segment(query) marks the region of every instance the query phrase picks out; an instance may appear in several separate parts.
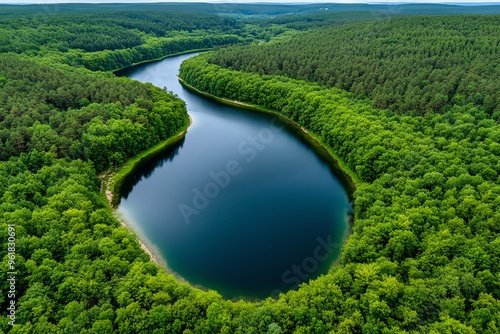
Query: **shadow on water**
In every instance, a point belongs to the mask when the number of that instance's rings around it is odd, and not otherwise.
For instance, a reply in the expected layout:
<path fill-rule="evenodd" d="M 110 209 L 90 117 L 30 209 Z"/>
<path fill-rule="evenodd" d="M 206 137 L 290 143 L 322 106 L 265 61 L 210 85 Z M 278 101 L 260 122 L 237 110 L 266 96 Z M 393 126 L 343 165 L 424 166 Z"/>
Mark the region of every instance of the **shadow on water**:
<path fill-rule="evenodd" d="M 125 177 L 120 187 L 119 192 L 122 198 L 127 199 L 136 184 L 137 185 L 142 179 L 148 179 L 153 173 L 156 168 L 161 168 L 164 164 L 172 161 L 179 153 L 185 141 L 185 136 L 176 143 L 160 151 L 141 160 L 134 168 L 132 172 Z"/>

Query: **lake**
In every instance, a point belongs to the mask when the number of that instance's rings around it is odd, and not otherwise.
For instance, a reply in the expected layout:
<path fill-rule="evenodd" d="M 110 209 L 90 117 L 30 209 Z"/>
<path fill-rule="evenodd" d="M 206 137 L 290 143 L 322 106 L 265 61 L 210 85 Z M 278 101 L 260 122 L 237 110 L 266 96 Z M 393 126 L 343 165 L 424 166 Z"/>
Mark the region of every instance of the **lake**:
<path fill-rule="evenodd" d="M 176 76 L 182 61 L 194 55 L 188 54 L 136 66 L 116 73 L 143 82 L 149 82 L 173 92 L 185 101 L 193 123 L 183 139 L 140 166 L 126 179 L 121 190 L 121 199 L 118 210 L 126 222 L 171 273 L 197 287 L 216 290 L 226 298 L 260 299 L 296 288 L 300 284 L 327 272 L 339 257 L 342 245 L 348 233 L 352 210 L 349 198 L 349 184 L 336 167 L 308 143 L 305 137 L 272 115 L 244 110 L 219 104 L 194 94 L 182 87 Z"/>

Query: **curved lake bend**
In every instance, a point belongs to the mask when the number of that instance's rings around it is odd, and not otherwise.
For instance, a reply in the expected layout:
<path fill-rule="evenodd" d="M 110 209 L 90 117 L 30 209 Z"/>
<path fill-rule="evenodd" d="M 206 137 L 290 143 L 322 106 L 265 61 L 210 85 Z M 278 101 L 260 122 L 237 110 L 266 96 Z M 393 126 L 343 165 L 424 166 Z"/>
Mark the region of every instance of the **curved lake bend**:
<path fill-rule="evenodd" d="M 166 261 L 169 269 L 195 286 L 216 290 L 227 298 L 263 298 L 295 288 L 301 283 L 325 273 L 340 254 L 341 245 L 348 231 L 351 208 L 343 182 L 303 139 L 286 129 L 271 115 L 247 111 L 218 104 L 191 93 L 182 87 L 176 78 L 181 62 L 194 54 L 173 57 L 121 71 L 119 75 L 167 88 L 185 101 L 193 122 L 184 139 L 137 168 L 125 181 L 121 190 L 122 196 L 118 210 L 129 224 L 154 253 Z"/>

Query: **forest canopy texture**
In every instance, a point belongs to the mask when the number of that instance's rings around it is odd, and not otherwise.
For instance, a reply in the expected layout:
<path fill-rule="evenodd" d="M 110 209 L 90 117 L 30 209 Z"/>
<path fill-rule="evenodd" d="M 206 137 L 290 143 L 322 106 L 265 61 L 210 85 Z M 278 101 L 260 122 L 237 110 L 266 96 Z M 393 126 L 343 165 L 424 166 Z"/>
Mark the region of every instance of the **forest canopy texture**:
<path fill-rule="evenodd" d="M 276 7 L 264 7 L 245 22 L 242 12 L 216 16 L 199 6 L 195 13 L 161 11 L 159 6 L 156 11 L 113 11 L 106 7 L 99 11 L 62 10 L 58 15 L 27 15 L 13 8 L 0 14 L 0 231 L 0 252 L 2 269 L 9 267 L 7 249 L 8 224 L 16 227 L 16 326 L 11 326 L 7 317 L 1 316 L 0 332 L 26 333 L 497 333 L 500 325 L 500 97 L 498 15 L 378 17 L 354 14 L 289 15 L 269 19 L 264 16 Z M 225 300 L 215 291 L 205 292 L 180 282 L 153 263 L 139 245 L 135 235 L 120 226 L 101 191 L 98 175 L 183 130 L 189 122 L 184 102 L 166 90 L 102 72 L 188 50 L 240 44 L 188 59 L 182 66 L 180 76 L 191 86 L 217 96 L 262 106 L 295 121 L 319 137 L 352 172 L 358 189 L 354 195 L 355 221 L 338 263 L 325 275 L 281 296 L 256 302 Z M 1 310 L 8 308 L 9 275 L 1 270 Z"/>
<path fill-rule="evenodd" d="M 447 106 L 473 104 L 482 107 L 488 113 L 499 111 L 500 97 L 498 82 L 500 74 L 499 58 L 499 15 L 485 16 L 409 17 L 331 27 L 306 34 L 291 41 L 261 46 L 250 46 L 243 48 L 229 48 L 212 56 L 209 62 L 228 68 L 261 74 L 281 75 L 296 79 L 312 81 L 328 87 L 334 87 L 349 91 L 360 97 L 370 99 L 374 107 L 405 113 L 421 114 L 427 111 L 437 111 Z"/>

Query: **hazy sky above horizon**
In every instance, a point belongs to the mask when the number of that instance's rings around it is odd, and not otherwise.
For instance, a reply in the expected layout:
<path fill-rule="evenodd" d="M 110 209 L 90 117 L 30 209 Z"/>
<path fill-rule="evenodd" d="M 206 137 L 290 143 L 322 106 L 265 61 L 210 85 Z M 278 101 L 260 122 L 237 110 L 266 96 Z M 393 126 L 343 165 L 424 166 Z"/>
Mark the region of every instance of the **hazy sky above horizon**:
<path fill-rule="evenodd" d="M 207 0 L 203 1 L 197 0 L 170 0 L 165 1 L 151 0 L 142 1 L 134 0 L 105 0 L 101 1 L 97 0 L 0 0 L 0 4 L 28 4 L 26 3 L 35 4 L 70 3 L 141 3 L 164 2 L 193 2 L 216 3 L 253 3 L 257 2 L 280 3 L 393 3 L 397 4 L 402 3 L 465 3 L 469 4 L 478 3 L 499 3 L 500 0 L 482 0 L 478 1 L 470 0 L 415 0 L 411 1 L 393 0 L 320 0 L 316 1 L 298 0 L 277 0 L 273 1 L 259 0 Z"/>

